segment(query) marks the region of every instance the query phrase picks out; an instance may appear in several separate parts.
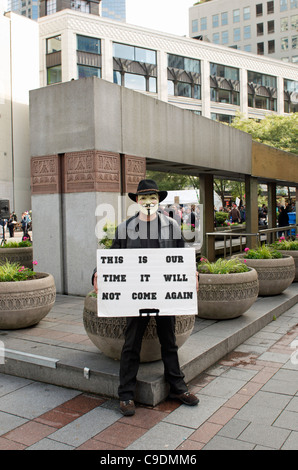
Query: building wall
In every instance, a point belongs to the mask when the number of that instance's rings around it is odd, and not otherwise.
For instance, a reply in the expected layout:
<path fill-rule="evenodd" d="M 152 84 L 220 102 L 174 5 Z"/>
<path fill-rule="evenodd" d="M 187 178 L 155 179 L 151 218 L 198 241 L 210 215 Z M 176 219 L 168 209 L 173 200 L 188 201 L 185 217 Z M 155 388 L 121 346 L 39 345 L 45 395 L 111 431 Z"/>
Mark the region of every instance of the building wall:
<path fill-rule="evenodd" d="M 283 79 L 297 80 L 297 65 L 284 63 L 270 58 L 258 56 L 249 53 L 188 38 L 171 35 L 89 15 L 85 15 L 68 10 L 43 18 L 39 19 L 40 31 L 40 67 L 41 86 L 47 86 L 46 53 L 46 40 L 57 34 L 61 35 L 61 57 L 62 81 L 66 81 L 78 78 L 77 63 L 77 34 L 100 39 L 101 43 L 101 78 L 113 82 L 113 42 L 121 43 L 154 50 L 157 55 L 157 93 L 146 92 L 162 100 L 183 108 L 198 112 L 209 119 L 214 114 L 222 114 L 233 116 L 239 111 L 250 117 L 262 118 L 267 112 L 262 109 L 248 108 L 247 99 L 247 71 L 250 70 L 276 77 L 278 90 L 277 105 L 277 113 L 283 114 Z M 168 94 L 167 53 L 201 60 L 201 100 L 183 96 L 176 96 Z M 238 106 L 227 103 L 210 101 L 210 62 L 238 68 L 240 76 L 240 105 Z"/>
<path fill-rule="evenodd" d="M 219 44 L 223 44 L 222 32 L 228 32 L 228 41 L 225 45 L 243 50 L 250 45 L 252 53 L 257 54 L 258 50 L 257 43 L 264 43 L 264 55 L 287 61 L 298 62 L 298 40 L 296 39 L 296 48 L 291 48 L 292 38 L 297 36 L 297 22 L 295 28 L 291 28 L 291 18 L 298 15 L 298 6 L 297 2 L 288 0 L 281 0 L 287 9 L 281 10 L 280 4 L 280 0 L 275 0 L 271 2 L 259 0 L 231 0 L 228 2 L 225 0 L 213 0 L 195 5 L 189 9 L 189 33 L 190 37 L 201 37 L 206 41 L 214 42 L 214 33 L 219 33 Z M 281 31 L 281 19 L 288 19 L 288 31 Z M 251 31 L 251 38 L 244 39 L 244 27 L 250 27 Z M 270 53 L 268 49 L 268 41 L 275 41 L 275 51 Z M 233 11 L 240 10 L 239 21 L 233 22 Z M 244 8 L 250 6 L 250 18 L 244 19 Z M 213 26 L 212 18 L 214 14 L 219 16 L 219 22 L 218 26 Z M 240 37 L 236 41 L 234 38 L 234 28 L 240 28 Z M 284 38 L 288 38 L 288 49 L 282 50 L 282 43 Z M 222 24 L 222 13 L 227 13 L 228 20 L 228 24 Z M 268 31 L 268 22 L 274 21 L 274 32 Z M 262 6 L 262 14 L 256 16 L 256 5 Z M 263 33 L 259 35 L 257 25 L 263 24 Z M 274 8 L 273 12 L 268 12 L 267 7 L 268 4 L 273 4 Z"/>
<path fill-rule="evenodd" d="M 38 26 L 36 22 L 12 13 L 0 17 L 0 27 L 1 47 L 0 52 L 1 64 L 0 87 L 0 153 L 1 157 L 0 164 L 0 197 L 9 199 L 11 208 L 20 216 L 23 211 L 31 209 L 30 188 L 30 160 L 29 123 L 29 90 L 39 86 L 38 61 Z"/>

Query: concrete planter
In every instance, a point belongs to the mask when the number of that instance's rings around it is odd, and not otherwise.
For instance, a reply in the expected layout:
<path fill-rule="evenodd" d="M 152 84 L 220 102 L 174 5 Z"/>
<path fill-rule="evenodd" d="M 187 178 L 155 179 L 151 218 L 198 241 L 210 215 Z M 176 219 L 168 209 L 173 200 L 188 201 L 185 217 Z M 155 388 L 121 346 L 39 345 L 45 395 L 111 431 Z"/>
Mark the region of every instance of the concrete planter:
<path fill-rule="evenodd" d="M 240 316 L 248 310 L 257 299 L 259 289 L 257 272 L 252 268 L 250 271 L 242 273 L 224 274 L 200 274 L 199 280 L 198 303 L 198 316 L 201 318 L 219 320 L 232 319 Z"/>
<path fill-rule="evenodd" d="M 246 260 L 246 265 L 255 269 L 258 273 L 259 287 L 259 296 L 270 296 L 277 295 L 281 293 L 290 286 L 294 279 L 295 275 L 295 266 L 293 256 L 283 256 L 283 258 L 271 259 L 247 259 L 245 254 L 240 254 L 237 258 Z"/>
<path fill-rule="evenodd" d="M 86 332 L 88 336 L 95 346 L 104 354 L 108 357 L 119 360 L 124 342 L 124 330 L 126 325 L 126 321 L 125 317 L 113 317 L 109 318 L 97 316 L 97 298 L 87 295 L 84 302 L 83 321 Z M 160 345 L 156 330 L 155 317 L 151 317 L 143 338 L 140 358 L 141 362 L 147 362 L 156 361 L 161 359 Z M 182 315 L 176 317 L 176 340 L 178 347 L 182 346 L 190 335 L 194 327 L 195 319 L 194 315 Z"/>
<path fill-rule="evenodd" d="M 298 282 L 298 250 L 282 250 L 278 249 L 283 255 L 284 256 L 292 256 L 294 260 L 295 268 L 295 273 L 294 282 Z"/>
<path fill-rule="evenodd" d="M 0 282 L 0 329 L 4 330 L 25 328 L 36 324 L 49 313 L 55 302 L 56 295 L 56 291 L 54 279 L 51 274 L 43 273 L 36 273 L 37 278 L 24 281 L 10 282 Z"/>
<path fill-rule="evenodd" d="M 6 263 L 6 258 L 10 263 L 14 263 L 16 262 L 20 264 L 22 266 L 32 269 L 33 255 L 33 248 L 32 246 L 30 247 L 6 248 L 0 248 L 0 264 Z"/>

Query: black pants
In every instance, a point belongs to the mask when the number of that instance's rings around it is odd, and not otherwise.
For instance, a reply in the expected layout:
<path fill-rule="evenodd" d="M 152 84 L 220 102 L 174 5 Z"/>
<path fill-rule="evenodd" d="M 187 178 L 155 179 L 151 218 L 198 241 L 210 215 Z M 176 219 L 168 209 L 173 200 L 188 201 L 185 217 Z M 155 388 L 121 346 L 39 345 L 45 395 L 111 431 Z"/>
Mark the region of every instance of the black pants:
<path fill-rule="evenodd" d="M 120 363 L 120 383 L 118 391 L 120 400 L 127 400 L 134 399 L 136 379 L 140 361 L 140 352 L 144 333 L 150 318 L 149 315 L 145 317 L 128 317 L 125 333 L 125 342 L 122 351 Z M 175 316 L 159 316 L 155 317 L 157 326 L 157 332 L 161 346 L 161 354 L 164 365 L 165 379 L 170 384 L 170 393 L 179 394 L 187 391 L 187 387 L 184 381 L 184 376 L 180 369 L 178 358 L 178 348 L 176 344 L 175 333 Z"/>

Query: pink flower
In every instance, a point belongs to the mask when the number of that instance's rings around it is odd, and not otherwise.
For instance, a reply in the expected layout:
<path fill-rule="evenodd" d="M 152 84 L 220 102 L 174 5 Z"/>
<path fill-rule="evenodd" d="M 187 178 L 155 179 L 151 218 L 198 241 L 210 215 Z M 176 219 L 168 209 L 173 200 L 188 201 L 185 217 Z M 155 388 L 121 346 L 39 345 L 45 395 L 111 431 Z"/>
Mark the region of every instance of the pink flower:
<path fill-rule="evenodd" d="M 245 264 L 247 261 L 246 259 L 243 260 Z"/>
<path fill-rule="evenodd" d="M 243 250 L 246 252 L 250 251 L 249 250 L 249 248 L 247 247 Z"/>
<path fill-rule="evenodd" d="M 279 240 L 285 240 L 285 237 L 283 235 L 282 238 L 281 236 Z"/>
<path fill-rule="evenodd" d="M 33 265 L 37 265 L 38 263 L 36 260 L 32 262 Z"/>

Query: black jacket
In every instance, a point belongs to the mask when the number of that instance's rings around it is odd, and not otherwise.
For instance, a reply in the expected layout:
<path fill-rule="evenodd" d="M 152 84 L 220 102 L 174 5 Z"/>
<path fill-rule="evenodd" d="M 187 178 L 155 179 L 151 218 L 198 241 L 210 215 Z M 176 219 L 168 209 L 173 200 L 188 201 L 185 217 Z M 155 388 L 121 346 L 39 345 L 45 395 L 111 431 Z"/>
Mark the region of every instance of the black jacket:
<path fill-rule="evenodd" d="M 116 230 L 115 237 L 112 244 L 111 249 L 122 249 L 126 248 L 133 249 L 141 248 L 141 241 L 138 235 L 139 226 L 139 213 L 118 225 Z M 161 248 L 184 247 L 184 241 L 181 234 L 181 229 L 177 222 L 173 219 L 157 212 L 159 227 L 160 225 L 159 236 L 159 247 Z M 93 286 L 94 275 L 96 271 L 96 267 L 92 276 L 92 284 Z"/>

